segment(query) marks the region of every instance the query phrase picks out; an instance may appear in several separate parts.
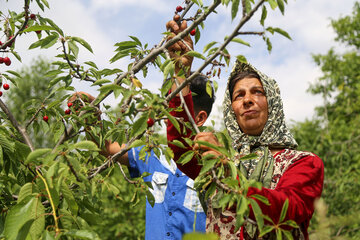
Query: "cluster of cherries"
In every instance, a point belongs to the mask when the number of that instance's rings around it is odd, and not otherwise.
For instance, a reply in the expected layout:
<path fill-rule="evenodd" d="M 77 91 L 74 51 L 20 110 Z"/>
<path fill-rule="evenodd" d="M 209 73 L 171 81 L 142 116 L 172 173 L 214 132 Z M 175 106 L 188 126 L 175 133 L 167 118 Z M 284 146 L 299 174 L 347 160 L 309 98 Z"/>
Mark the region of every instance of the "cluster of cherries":
<path fill-rule="evenodd" d="M 179 5 L 179 6 L 176 7 L 176 13 L 178 13 L 182 11 L 183 9 L 183 7 Z M 190 33 L 191 36 L 195 36 L 196 34 L 196 29 L 193 29 Z"/>
<path fill-rule="evenodd" d="M 63 112 L 67 115 L 71 114 L 71 109 L 69 108 L 73 106 L 73 103 L 71 102 L 70 101 L 67 105 L 68 107 L 70 107 Z M 49 118 L 46 114 L 45 116 L 44 114 L 43 119 L 45 122 L 48 122 Z"/>
<path fill-rule="evenodd" d="M 0 57 L 0 64 L 4 63 L 6 66 L 10 66 L 11 65 L 11 61 L 9 57 Z M 3 44 L 0 40 L 0 48 Z"/>

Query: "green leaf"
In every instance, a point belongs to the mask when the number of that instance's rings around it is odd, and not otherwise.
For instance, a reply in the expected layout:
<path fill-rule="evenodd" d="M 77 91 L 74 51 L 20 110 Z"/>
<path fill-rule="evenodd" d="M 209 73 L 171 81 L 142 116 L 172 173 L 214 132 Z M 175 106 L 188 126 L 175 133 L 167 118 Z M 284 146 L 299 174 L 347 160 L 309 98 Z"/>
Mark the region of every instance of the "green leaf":
<path fill-rule="evenodd" d="M 135 140 L 129 147 L 130 148 L 134 148 L 142 146 L 146 144 L 143 140 L 139 139 Z"/>
<path fill-rule="evenodd" d="M 83 63 L 86 64 L 96 69 L 98 69 L 97 65 L 93 62 L 92 61 L 88 61 Z"/>
<path fill-rule="evenodd" d="M 206 141 L 194 141 L 200 145 L 203 145 L 209 148 L 211 148 L 225 156 L 228 156 L 229 154 L 227 150 L 223 147 L 217 146 Z"/>
<path fill-rule="evenodd" d="M 270 232 L 274 230 L 274 226 L 265 225 L 264 227 L 260 232 L 259 238 L 260 237 L 261 237 Z"/>
<path fill-rule="evenodd" d="M 188 233 L 184 234 L 182 240 L 217 240 L 219 239 L 217 234 L 213 233 L 205 233 L 191 232 L 193 233 Z"/>
<path fill-rule="evenodd" d="M 249 207 L 247 199 L 243 196 L 242 195 L 236 204 L 237 210 L 236 209 L 237 215 L 242 216 L 249 210 Z"/>
<path fill-rule="evenodd" d="M 47 0 L 41 0 L 44 5 L 48 8 L 49 8 L 49 4 L 48 4 Z"/>
<path fill-rule="evenodd" d="M 0 145 L 3 147 L 4 151 L 11 153 L 14 152 L 15 148 L 15 143 L 10 141 L 0 132 Z"/>
<path fill-rule="evenodd" d="M 233 0 L 232 3 L 231 15 L 232 19 L 233 20 L 236 16 L 238 12 L 240 0 Z"/>
<path fill-rule="evenodd" d="M 41 43 L 41 48 L 47 49 L 54 45 L 57 41 L 58 39 L 58 35 L 54 34 L 53 34 L 51 35 L 50 35 L 43 39 Z"/>
<path fill-rule="evenodd" d="M 114 91 L 118 89 L 123 89 L 120 86 L 112 83 L 113 84 L 110 84 L 104 85 L 99 88 L 99 91 L 102 92 Z"/>
<path fill-rule="evenodd" d="M 163 71 L 164 79 L 166 79 L 169 77 L 167 76 L 172 77 L 174 75 L 175 67 L 174 63 L 172 61 L 168 61 L 164 68 L 163 67 Z"/>
<path fill-rule="evenodd" d="M 214 41 L 209 43 L 204 47 L 203 52 L 204 53 L 213 46 L 217 43 L 219 42 Z"/>
<path fill-rule="evenodd" d="M 213 90 L 212 85 L 210 81 L 207 81 L 206 84 L 206 91 L 209 96 L 212 97 L 213 91 L 212 92 L 212 88 Z"/>
<path fill-rule="evenodd" d="M 34 184 L 30 182 L 27 183 L 21 187 L 20 191 L 18 195 L 18 198 L 17 203 L 20 203 L 21 202 L 26 198 L 30 196 L 34 193 Z"/>
<path fill-rule="evenodd" d="M 64 33 L 63 32 L 51 19 L 47 18 L 43 18 L 43 20 L 44 20 L 51 26 L 62 36 L 64 36 Z"/>
<path fill-rule="evenodd" d="M 280 216 L 279 222 L 283 222 L 286 216 L 289 204 L 289 200 L 287 199 L 286 199 L 283 205 L 282 210 Z"/>
<path fill-rule="evenodd" d="M 75 58 L 79 57 L 78 56 L 79 49 L 75 42 L 71 40 L 69 41 L 67 41 L 68 47 L 72 53 L 73 53 Z"/>
<path fill-rule="evenodd" d="M 90 86 L 95 86 L 100 85 L 111 82 L 110 80 L 105 79 L 101 79 L 96 81 Z"/>
<path fill-rule="evenodd" d="M 250 47 L 250 44 L 247 42 L 239 38 L 235 38 L 230 41 L 234 42 L 239 43 L 247 46 Z"/>
<path fill-rule="evenodd" d="M 195 51 L 190 51 L 186 53 L 186 55 L 198 58 L 205 60 L 207 59 L 200 53 Z"/>
<path fill-rule="evenodd" d="M 138 120 L 137 119 L 133 125 L 132 132 L 131 136 L 137 136 L 143 133 L 147 128 L 147 122 L 148 116 L 147 114 L 143 114 Z"/>
<path fill-rule="evenodd" d="M 29 27 L 23 31 L 26 32 L 38 31 L 45 30 L 43 31 L 50 30 L 55 30 L 54 27 L 46 25 L 34 25 L 30 27 Z"/>
<path fill-rule="evenodd" d="M 79 43 L 89 51 L 92 53 L 93 53 L 93 51 L 90 45 L 90 44 L 87 43 L 84 39 L 77 37 L 72 37 L 70 38 Z"/>
<path fill-rule="evenodd" d="M 118 60 L 125 57 L 130 55 L 129 53 L 125 52 L 126 53 L 122 52 L 118 52 L 116 55 L 109 60 L 111 64 L 112 63 L 113 63 Z"/>
<path fill-rule="evenodd" d="M 282 230 L 278 228 L 276 230 L 276 240 L 282 240 Z"/>
<path fill-rule="evenodd" d="M 43 148 L 41 149 L 37 149 L 29 154 L 27 157 L 26 161 L 25 159 L 25 164 L 32 163 L 30 162 L 35 162 L 40 158 L 44 156 L 44 155 L 49 153 L 53 150 L 49 148 Z"/>
<path fill-rule="evenodd" d="M 208 172 L 211 168 L 215 167 L 214 166 L 218 161 L 217 159 L 214 159 L 210 160 L 204 161 L 204 163 L 199 174 L 199 175 L 203 175 L 201 174 Z"/>
<path fill-rule="evenodd" d="M 282 231 L 282 232 L 285 236 L 287 240 L 293 240 L 293 237 L 291 231 L 285 230 Z"/>
<path fill-rule="evenodd" d="M 96 144 L 92 141 L 85 140 L 85 141 L 78 142 L 76 143 L 70 147 L 69 148 L 70 150 L 75 149 L 82 149 L 94 151 L 100 151 L 100 150 Z"/>
<path fill-rule="evenodd" d="M 178 140 L 173 140 L 175 141 L 170 142 L 170 144 L 174 145 L 180 148 L 186 149 L 186 147 L 182 142 Z"/>
<path fill-rule="evenodd" d="M 283 0 L 277 0 L 277 4 L 282 14 L 284 15 L 285 8 Z"/>
<path fill-rule="evenodd" d="M 69 231 L 64 233 L 65 236 L 67 236 L 71 237 L 71 239 L 91 240 L 96 240 L 100 239 L 98 235 L 90 230 L 71 230 Z"/>
<path fill-rule="evenodd" d="M 79 208 L 77 202 L 76 202 L 74 197 L 72 193 L 69 188 L 64 181 L 61 184 L 61 191 L 65 199 L 68 204 L 70 210 L 72 214 L 76 216 L 78 214 L 78 210 Z"/>
<path fill-rule="evenodd" d="M 267 10 L 264 4 L 262 8 L 262 13 L 260 22 L 262 26 L 264 26 L 264 22 L 267 16 Z"/>
<path fill-rule="evenodd" d="M 299 228 L 298 224 L 294 221 L 292 220 L 288 220 L 279 224 L 280 225 L 285 225 L 289 226 L 293 228 Z"/>
<path fill-rule="evenodd" d="M 16 72 L 11 70 L 9 70 L 5 71 L 19 78 L 21 78 L 21 75 L 20 74 Z"/>
<path fill-rule="evenodd" d="M 163 112 L 174 126 L 179 133 L 180 133 L 180 126 L 178 122 L 170 113 L 165 110 Z"/>
<path fill-rule="evenodd" d="M 252 194 L 254 195 L 249 196 L 258 200 L 266 205 L 270 206 L 270 204 L 269 200 L 265 197 L 261 195 L 257 194 Z"/>
<path fill-rule="evenodd" d="M 28 198 L 20 203 L 19 203 L 12 207 L 8 213 L 6 218 L 5 221 L 4 233 L 5 239 L 11 240 L 15 240 L 16 239 L 21 228 L 30 220 L 32 220 L 32 211 L 35 207 L 36 209 L 37 198 L 34 197 Z"/>
<path fill-rule="evenodd" d="M 137 45 L 139 45 L 140 40 L 139 42 L 135 41 L 122 41 L 124 42 L 116 43 L 115 46 L 119 47 L 115 50 L 118 51 L 120 51 L 128 49 L 137 47 Z M 141 43 L 140 44 L 141 46 Z"/>
<path fill-rule="evenodd" d="M 247 63 L 247 61 L 246 57 L 242 55 L 238 55 L 237 57 L 236 55 L 237 60 L 241 62 L 242 63 Z"/>
<path fill-rule="evenodd" d="M 282 35 L 291 40 L 292 40 L 292 39 L 289 34 L 285 31 L 279 28 L 273 28 L 274 31 Z"/>
<path fill-rule="evenodd" d="M 191 151 L 188 151 L 182 154 L 178 160 L 177 159 L 177 163 L 181 164 L 185 164 L 189 162 L 193 157 L 195 153 L 196 152 L 189 150 Z"/>
<path fill-rule="evenodd" d="M 153 207 L 155 203 L 155 199 L 152 193 L 148 190 L 149 191 L 146 191 L 147 200 L 152 207 Z"/>
<path fill-rule="evenodd" d="M 142 46 L 142 44 L 138 38 L 134 36 L 129 36 L 130 38 L 134 40 L 137 44 L 137 45 Z"/>
<path fill-rule="evenodd" d="M 268 0 L 268 2 L 270 6 L 272 9 L 272 10 L 276 9 L 276 8 L 278 5 L 276 1 L 277 0 Z"/>
<path fill-rule="evenodd" d="M 250 198 L 250 202 L 256 221 L 258 226 L 261 232 L 262 228 L 263 230 L 264 224 L 264 219 L 262 215 L 263 215 L 260 207 L 256 201 L 254 199 Z"/>

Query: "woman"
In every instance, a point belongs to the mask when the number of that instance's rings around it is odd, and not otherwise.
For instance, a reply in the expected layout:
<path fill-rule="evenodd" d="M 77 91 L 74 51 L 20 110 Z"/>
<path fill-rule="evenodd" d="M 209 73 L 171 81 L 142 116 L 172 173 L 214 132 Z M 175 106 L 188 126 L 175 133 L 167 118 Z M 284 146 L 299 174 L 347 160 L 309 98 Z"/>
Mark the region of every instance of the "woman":
<path fill-rule="evenodd" d="M 257 153 L 258 159 L 242 162 L 238 165 L 247 173 L 247 179 L 255 179 L 263 184 L 263 189 L 249 188 L 248 195 L 259 194 L 268 198 L 270 205 L 268 206 L 257 200 L 263 213 L 268 216 L 277 224 L 283 205 L 288 198 L 289 205 L 286 218 L 293 220 L 301 227 L 292 229 L 293 239 L 308 239 L 307 229 L 314 210 L 314 201 L 322 195 L 324 169 L 322 160 L 314 154 L 295 150 L 297 143 L 285 125 L 282 101 L 277 83 L 260 72 L 250 65 L 237 62 L 230 76 L 223 105 L 225 125 L 233 141 L 233 146 L 241 154 Z M 246 225 L 235 232 L 236 213 L 230 209 L 223 211 L 212 207 L 212 201 L 209 199 L 207 217 L 207 232 L 218 232 L 222 239 L 258 239 L 258 232 L 254 226 Z M 206 141 L 220 146 L 213 133 L 199 133 L 194 140 Z M 205 146 L 195 146 L 204 151 L 203 156 L 208 154 L 221 155 L 215 151 Z M 266 235 L 262 239 L 273 239 L 274 232 Z M 249 216 L 254 220 L 252 212 Z"/>

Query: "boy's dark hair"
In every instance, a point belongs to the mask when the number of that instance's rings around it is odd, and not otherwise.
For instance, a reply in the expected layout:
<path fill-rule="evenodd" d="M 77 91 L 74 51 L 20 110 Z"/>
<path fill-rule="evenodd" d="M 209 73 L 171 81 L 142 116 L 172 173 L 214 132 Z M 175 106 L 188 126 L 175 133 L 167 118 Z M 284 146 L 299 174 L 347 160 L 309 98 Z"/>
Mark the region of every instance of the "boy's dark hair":
<path fill-rule="evenodd" d="M 213 85 L 212 81 L 208 79 L 205 75 L 199 74 L 191 81 L 190 85 L 190 89 L 193 94 L 192 98 L 193 98 L 195 116 L 202 110 L 206 111 L 207 115 L 209 116 L 211 112 L 213 104 L 215 100 L 215 94 Z M 208 94 L 206 90 L 208 82 L 210 82 L 211 86 L 211 90 L 212 92 L 211 96 Z"/>

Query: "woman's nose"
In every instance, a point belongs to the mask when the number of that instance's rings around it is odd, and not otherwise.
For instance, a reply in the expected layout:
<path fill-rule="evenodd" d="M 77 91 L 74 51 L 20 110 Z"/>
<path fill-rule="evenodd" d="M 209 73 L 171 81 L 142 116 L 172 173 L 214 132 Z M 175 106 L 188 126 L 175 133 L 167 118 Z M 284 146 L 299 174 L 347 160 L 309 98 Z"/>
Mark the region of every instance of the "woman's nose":
<path fill-rule="evenodd" d="M 243 100 L 243 104 L 246 106 L 251 106 L 254 102 L 252 97 L 250 93 L 246 93 Z"/>

